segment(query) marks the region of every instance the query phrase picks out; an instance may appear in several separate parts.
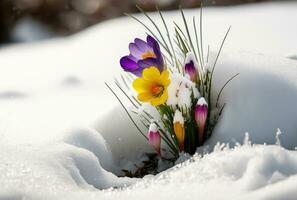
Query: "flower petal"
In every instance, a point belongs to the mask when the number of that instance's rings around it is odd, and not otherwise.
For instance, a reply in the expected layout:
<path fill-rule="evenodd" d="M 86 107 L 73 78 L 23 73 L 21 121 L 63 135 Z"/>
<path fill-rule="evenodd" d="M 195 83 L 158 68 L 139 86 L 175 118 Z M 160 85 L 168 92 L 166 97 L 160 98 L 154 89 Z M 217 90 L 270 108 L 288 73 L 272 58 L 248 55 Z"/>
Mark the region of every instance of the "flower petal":
<path fill-rule="evenodd" d="M 144 52 L 149 51 L 153 51 L 153 48 L 149 46 L 146 42 L 138 38 L 137 37 L 134 41 L 138 48 L 140 50 Z"/>
<path fill-rule="evenodd" d="M 153 124 L 150 124 L 148 136 L 149 142 L 157 152 L 160 156 L 161 154 L 160 148 L 161 142 L 161 138 L 160 134 L 158 130 L 158 128 L 155 123 L 151 123 Z"/>
<path fill-rule="evenodd" d="M 154 38 L 149 35 L 147 37 L 147 41 L 148 45 L 152 47 L 154 52 L 156 56 L 156 60 L 157 66 L 161 72 L 162 71 L 163 71 L 164 66 L 163 66 L 164 64 L 162 55 L 159 44 Z"/>
<path fill-rule="evenodd" d="M 159 44 L 157 43 L 155 43 L 153 47 L 153 50 L 155 54 L 157 57 L 157 58 L 161 58 L 162 60 L 162 56 Z"/>
<path fill-rule="evenodd" d="M 155 98 L 150 94 L 152 93 L 146 92 L 142 92 L 144 93 L 140 93 L 137 97 L 139 101 L 143 102 L 147 102 L 151 101 L 151 99 Z"/>
<path fill-rule="evenodd" d="M 152 81 L 157 80 L 159 80 L 160 76 L 160 71 L 155 67 L 150 67 L 143 70 L 143 78 L 152 82 Z"/>
<path fill-rule="evenodd" d="M 168 98 L 168 92 L 166 89 L 163 94 L 160 98 L 160 100 L 162 103 L 162 104 L 166 102 Z"/>
<path fill-rule="evenodd" d="M 136 76 L 138 77 L 142 77 L 142 75 L 143 69 L 141 68 L 139 68 L 133 71 L 130 72 L 132 73 Z"/>
<path fill-rule="evenodd" d="M 132 85 L 135 90 L 139 93 L 149 91 L 151 84 L 150 82 L 145 80 L 146 79 L 138 78 L 134 80 Z"/>
<path fill-rule="evenodd" d="M 137 63 L 138 61 L 138 59 L 136 58 L 131 54 L 127 57 Z"/>
<path fill-rule="evenodd" d="M 138 64 L 138 66 L 144 69 L 150 67 L 154 66 L 157 67 L 157 60 L 154 58 L 146 58 L 148 59 L 140 60 L 139 60 L 137 64 Z"/>
<path fill-rule="evenodd" d="M 151 100 L 151 105 L 156 106 L 160 105 L 164 103 L 165 103 L 168 98 L 168 92 L 166 91 L 164 91 L 163 95 L 158 98 L 155 98 Z"/>
<path fill-rule="evenodd" d="M 158 43 L 152 36 L 148 35 L 146 39 L 147 40 L 147 44 L 151 47 L 153 48 L 155 45 L 158 45 Z"/>
<path fill-rule="evenodd" d="M 162 80 L 161 83 L 166 89 L 170 84 L 172 82 L 168 79 L 164 80 Z"/>
<path fill-rule="evenodd" d="M 169 77 L 169 71 L 168 70 L 164 70 L 161 74 L 161 77 L 160 78 L 165 80 L 166 79 L 170 78 Z"/>
<path fill-rule="evenodd" d="M 163 85 L 166 89 L 170 84 L 169 74 L 168 70 L 166 70 L 162 72 L 159 78 L 159 81 L 158 81 L 160 85 Z"/>
<path fill-rule="evenodd" d="M 189 79 L 193 82 L 198 83 L 199 81 L 199 79 L 198 64 L 193 53 L 192 52 L 188 52 L 186 56 L 184 67 L 185 72 L 189 77 Z"/>
<path fill-rule="evenodd" d="M 134 43 L 130 43 L 129 46 L 129 50 L 131 54 L 132 55 L 136 58 L 138 59 L 142 59 L 142 54 L 145 52 L 138 48 L 138 46 Z"/>
<path fill-rule="evenodd" d="M 130 56 L 125 56 L 121 58 L 120 61 L 121 67 L 126 71 L 132 71 L 137 69 L 138 67 L 137 63 L 130 58 Z"/>

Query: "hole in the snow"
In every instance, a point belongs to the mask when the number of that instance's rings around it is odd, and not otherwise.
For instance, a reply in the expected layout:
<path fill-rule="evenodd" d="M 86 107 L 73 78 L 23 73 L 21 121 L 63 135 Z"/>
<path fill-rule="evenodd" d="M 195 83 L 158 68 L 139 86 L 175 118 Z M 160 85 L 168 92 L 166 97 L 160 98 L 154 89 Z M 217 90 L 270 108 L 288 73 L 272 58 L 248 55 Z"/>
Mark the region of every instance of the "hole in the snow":
<path fill-rule="evenodd" d="M 174 161 L 169 159 L 160 158 L 157 153 L 147 153 L 146 152 L 145 157 L 141 164 L 137 165 L 135 163 L 135 168 L 134 170 L 122 169 L 122 172 L 125 174 L 122 176 L 133 178 L 142 178 L 147 175 L 155 175 L 169 168 L 174 166 Z"/>

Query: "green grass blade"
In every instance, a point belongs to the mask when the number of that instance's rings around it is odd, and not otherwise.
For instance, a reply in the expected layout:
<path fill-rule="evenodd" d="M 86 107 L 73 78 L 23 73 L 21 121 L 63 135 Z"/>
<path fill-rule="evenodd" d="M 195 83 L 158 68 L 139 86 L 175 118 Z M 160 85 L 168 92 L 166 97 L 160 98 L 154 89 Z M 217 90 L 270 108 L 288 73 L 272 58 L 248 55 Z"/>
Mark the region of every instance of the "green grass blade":
<path fill-rule="evenodd" d="M 172 53 L 170 52 L 169 47 L 161 31 L 153 19 L 141 8 L 137 5 L 136 4 L 137 9 L 145 15 L 153 25 L 159 34 L 161 38 L 164 43 L 164 46 L 165 44 L 167 51 L 168 49 L 168 53 L 172 58 Z"/>
<path fill-rule="evenodd" d="M 222 42 L 220 46 L 220 48 L 215 60 L 212 70 L 211 75 L 211 80 L 213 76 L 213 75 L 217 62 L 220 55 L 225 42 L 228 35 L 230 31 L 231 27 L 232 26 L 230 26 L 227 31 Z"/>
<path fill-rule="evenodd" d="M 165 49 L 168 54 L 170 54 L 170 52 L 165 45 L 166 44 L 163 44 L 153 31 L 145 24 L 140 20 L 134 16 L 126 13 L 124 14 L 130 17 L 135 20 L 147 29 L 152 36 L 156 39 L 161 46 Z"/>
<path fill-rule="evenodd" d="M 199 43 L 198 35 L 196 25 L 196 21 L 194 16 L 193 19 L 193 25 L 195 33 L 196 44 L 198 53 L 198 58 L 199 64 L 201 69 L 203 69 L 203 65 L 202 61 L 200 48 Z"/>
<path fill-rule="evenodd" d="M 119 83 L 118 80 L 115 80 L 115 83 L 116 85 L 122 92 L 127 98 L 136 109 L 138 109 L 138 107 L 135 103 L 130 97 L 122 88 Z"/>
<path fill-rule="evenodd" d="M 120 99 L 108 84 L 105 82 L 105 84 L 108 88 L 113 94 L 117 99 L 125 111 L 132 122 L 137 129 L 142 135 L 146 140 L 148 140 L 147 136 L 143 133 L 132 117 L 127 109 L 121 101 Z"/>
<path fill-rule="evenodd" d="M 195 56 L 196 60 L 198 60 L 197 54 L 193 44 L 191 36 L 189 32 L 189 28 L 187 22 L 183 11 L 181 7 L 180 10 L 184 24 L 188 38 L 191 48 Z"/>
<path fill-rule="evenodd" d="M 202 12 L 203 4 L 201 0 L 200 15 L 200 40 L 201 50 L 201 54 L 203 65 L 205 64 L 204 61 L 203 45 L 203 36 L 202 21 Z"/>
<path fill-rule="evenodd" d="M 237 74 L 228 79 L 221 89 L 220 89 L 219 93 L 217 97 L 216 103 L 216 107 L 218 107 L 218 103 L 221 95 L 224 89 L 233 79 L 239 75 L 239 73 L 237 73 Z"/>
<path fill-rule="evenodd" d="M 177 59 L 174 48 L 173 47 L 172 40 L 169 32 L 168 27 L 162 13 L 159 9 L 157 6 L 157 9 L 160 16 L 164 26 L 167 34 L 166 34 L 171 48 L 175 61 L 176 63 L 177 61 Z"/>

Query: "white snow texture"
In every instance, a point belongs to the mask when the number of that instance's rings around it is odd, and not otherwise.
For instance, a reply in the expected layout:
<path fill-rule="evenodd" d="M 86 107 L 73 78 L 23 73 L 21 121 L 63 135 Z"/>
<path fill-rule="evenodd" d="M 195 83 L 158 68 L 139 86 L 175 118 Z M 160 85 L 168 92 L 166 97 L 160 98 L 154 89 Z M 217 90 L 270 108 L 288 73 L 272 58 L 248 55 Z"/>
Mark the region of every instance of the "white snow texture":
<path fill-rule="evenodd" d="M 122 175 L 121 169 L 133 169 L 141 163 L 143 152 L 154 152 L 133 125 L 110 91 L 105 87 L 104 82 L 112 83 L 113 77 L 119 75 L 122 71 L 119 65 L 119 58 L 128 53 L 128 44 L 135 37 L 145 38 L 144 28 L 129 18 L 110 20 L 71 37 L 51 40 L 39 43 L 16 45 L 0 49 L 0 200 L 13 199 L 124 199 L 261 199 L 296 199 L 297 193 L 297 122 L 297 64 L 296 60 L 297 28 L 297 2 L 275 2 L 231 7 L 205 8 L 203 16 L 204 38 L 204 45 L 209 44 L 211 49 L 210 66 L 213 61 L 228 25 L 233 25 L 218 63 L 215 74 L 213 95 L 216 96 L 224 83 L 235 74 L 240 73 L 225 89 L 220 99 L 220 105 L 226 103 L 222 116 L 214 131 L 213 135 L 204 147 L 197 150 L 201 153 L 208 151 L 203 157 L 197 154 L 193 158 L 185 157 L 180 159 L 188 160 L 155 176 L 147 176 L 142 179 L 120 178 L 115 175 Z M 179 12 L 164 12 L 165 19 L 182 22 Z M 198 9 L 184 11 L 189 18 L 198 14 Z M 161 23 L 156 14 L 151 16 Z"/>

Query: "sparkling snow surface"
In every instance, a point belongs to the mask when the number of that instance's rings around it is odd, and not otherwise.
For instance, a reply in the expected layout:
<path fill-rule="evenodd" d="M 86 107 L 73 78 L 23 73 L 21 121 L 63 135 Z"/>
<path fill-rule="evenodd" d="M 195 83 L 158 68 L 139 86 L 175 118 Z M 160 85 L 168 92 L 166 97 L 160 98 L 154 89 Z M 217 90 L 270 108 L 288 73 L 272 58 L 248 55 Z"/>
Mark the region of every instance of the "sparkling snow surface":
<path fill-rule="evenodd" d="M 297 199 L 297 153 L 294 149 L 297 145 L 297 63 L 296 59 L 297 29 L 297 2 L 286 2 L 231 7 L 207 8 L 204 13 L 204 44 L 210 44 L 214 56 L 228 26 L 233 25 L 216 69 L 214 95 L 217 95 L 221 85 L 230 77 L 237 73 L 241 74 L 225 89 L 220 102 L 227 105 L 212 137 L 205 147 L 214 151 L 202 157 L 196 156 L 185 162 L 156 176 L 147 176 L 143 179 L 118 178 L 115 174 L 120 174 L 122 169 L 132 169 L 134 165 L 141 161 L 141 156 L 144 151 L 152 151 L 128 119 L 116 100 L 106 88 L 104 82 L 112 83 L 113 77 L 120 75 L 121 71 L 118 61 L 120 57 L 128 52 L 128 43 L 135 37 L 145 37 L 144 29 L 131 19 L 125 18 L 108 21 L 69 38 L 51 40 L 46 42 L 12 46 L 0 49 L 0 199 L 168 199 Z M 179 12 L 169 12 L 165 14 L 166 19 L 181 22 Z M 276 136 L 277 128 L 281 129 L 280 141 L 283 147 L 268 144 L 280 143 Z M 198 15 L 198 10 L 190 10 L 185 12 L 189 19 L 194 15 Z M 244 137 L 247 131 L 254 146 Z M 227 142 L 231 146 L 215 145 L 219 142 Z M 237 145 L 244 140 L 244 146 Z M 113 189 L 101 190 L 112 187 Z"/>

